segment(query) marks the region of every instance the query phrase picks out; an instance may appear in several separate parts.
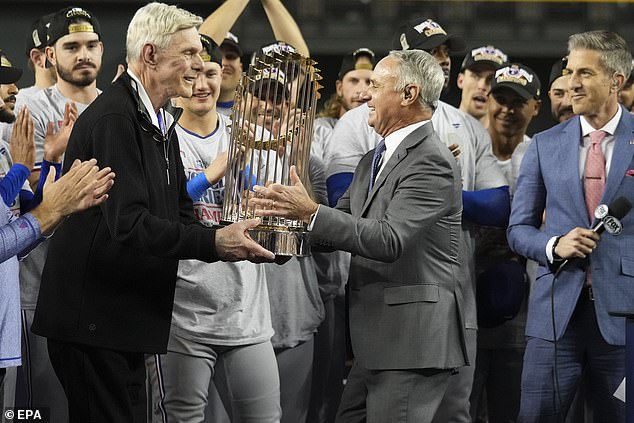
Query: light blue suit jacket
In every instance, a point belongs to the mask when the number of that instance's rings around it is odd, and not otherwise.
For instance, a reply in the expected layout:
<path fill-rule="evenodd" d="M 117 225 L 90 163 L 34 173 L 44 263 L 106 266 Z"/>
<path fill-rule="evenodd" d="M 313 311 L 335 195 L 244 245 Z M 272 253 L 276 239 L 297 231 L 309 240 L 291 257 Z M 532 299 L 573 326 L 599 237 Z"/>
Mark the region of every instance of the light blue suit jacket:
<path fill-rule="evenodd" d="M 575 117 L 535 136 L 523 160 L 512 206 L 508 236 L 509 244 L 515 252 L 539 262 L 540 266 L 531 292 L 526 335 L 549 340 L 553 338 L 550 295 L 553 276 L 548 267 L 546 252 L 546 244 L 552 236 L 564 235 L 575 227 L 592 227 L 596 222 L 589 222 L 584 197 L 584 192 L 579 170 L 579 149 L 581 138 L 580 117 Z M 597 248 L 586 263 L 592 270 L 592 282 L 598 323 L 602 335 L 607 342 L 614 345 L 625 345 L 625 319 L 608 316 L 608 312 L 634 309 L 634 213 L 629 213 L 622 221 L 624 229 L 620 237 L 603 232 Z M 634 202 L 634 176 L 628 176 L 628 169 L 634 171 L 634 116 L 624 109 L 615 134 L 615 143 L 605 190 L 600 203 L 609 205 L 614 199 L 623 196 Z M 567 265 L 555 281 L 554 294 L 555 322 L 557 338 L 562 336 L 569 322 L 586 278 L 586 271 L 580 265 Z M 541 230 L 542 213 L 546 209 L 545 227 Z"/>

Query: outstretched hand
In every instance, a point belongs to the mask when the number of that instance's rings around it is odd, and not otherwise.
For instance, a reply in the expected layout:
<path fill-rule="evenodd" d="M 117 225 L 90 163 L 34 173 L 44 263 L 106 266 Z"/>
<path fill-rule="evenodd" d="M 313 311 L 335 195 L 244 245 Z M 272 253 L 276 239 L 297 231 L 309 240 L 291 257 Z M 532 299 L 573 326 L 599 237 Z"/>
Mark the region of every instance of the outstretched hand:
<path fill-rule="evenodd" d="M 56 123 L 51 121 L 47 125 L 47 129 L 44 144 L 44 158 L 48 161 L 54 163 L 59 163 L 67 147 L 70 136 L 75 123 L 78 117 L 78 111 L 76 105 L 73 101 L 68 101 L 65 106 L 63 121 L 58 129 Z"/>
<path fill-rule="evenodd" d="M 255 186 L 254 190 L 256 194 L 250 201 L 256 206 L 255 213 L 262 216 L 275 216 L 298 220 L 309 223 L 311 217 L 317 210 L 318 204 L 313 201 L 305 188 L 298 175 L 295 166 L 291 166 L 290 171 L 290 176 L 291 186 L 287 186 L 277 183 L 272 184 L 266 187 L 262 186 Z"/>
<path fill-rule="evenodd" d="M 248 260 L 255 263 L 270 262 L 275 261 L 275 255 L 261 246 L 250 237 L 248 230 L 254 228 L 260 224 L 260 219 L 250 219 L 234 223 L 221 229 L 217 230 L 215 240 L 216 250 L 221 260 L 232 262 L 244 260 Z"/>
<path fill-rule="evenodd" d="M 18 113 L 14 124 L 10 142 L 10 152 L 12 160 L 16 164 L 21 164 L 28 168 L 29 172 L 33 169 L 35 158 L 34 124 L 29 111 L 27 107 L 23 107 Z"/>

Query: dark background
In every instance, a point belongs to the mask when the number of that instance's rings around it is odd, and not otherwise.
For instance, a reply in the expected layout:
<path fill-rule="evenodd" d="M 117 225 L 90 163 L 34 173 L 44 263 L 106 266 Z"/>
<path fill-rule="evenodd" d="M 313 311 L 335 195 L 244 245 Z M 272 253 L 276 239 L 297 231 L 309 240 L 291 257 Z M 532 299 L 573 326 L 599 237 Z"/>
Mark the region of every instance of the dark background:
<path fill-rule="evenodd" d="M 567 37 L 572 33 L 595 29 L 608 29 L 616 31 L 630 42 L 634 42 L 634 5 L 627 2 L 498 2 L 367 0 L 285 0 L 285 4 L 301 28 L 313 57 L 318 61 L 324 80 L 322 99 L 328 98 L 333 90 L 342 55 L 359 47 L 371 47 L 380 57 L 389 51 L 394 30 L 402 22 L 414 17 L 432 18 L 437 20 L 447 32 L 463 34 L 469 48 L 490 44 L 502 49 L 514 61 L 521 62 L 535 70 L 544 85 L 542 92 L 542 111 L 529 128 L 529 135 L 552 125 L 546 85 L 552 63 L 565 54 Z M 97 85 L 104 90 L 114 75 L 117 63 L 122 62 L 125 56 L 125 35 L 128 23 L 136 10 L 147 2 L 142 1 L 102 0 L 69 2 L 16 0 L 0 0 L 0 45 L 15 65 L 25 68 L 24 75 L 18 85 L 25 88 L 33 83 L 33 75 L 26 68 L 25 40 L 31 23 L 40 16 L 70 5 L 85 7 L 94 13 L 100 21 L 105 49 L 101 74 Z M 260 45 L 273 40 L 273 34 L 259 1 L 252 0 L 232 30 L 239 36 L 245 53 L 249 54 Z M 222 1 L 186 0 L 177 4 L 205 18 L 220 5 Z M 442 98 L 457 107 L 461 93 L 455 85 L 456 75 L 463 56 L 453 57 L 451 90 Z"/>

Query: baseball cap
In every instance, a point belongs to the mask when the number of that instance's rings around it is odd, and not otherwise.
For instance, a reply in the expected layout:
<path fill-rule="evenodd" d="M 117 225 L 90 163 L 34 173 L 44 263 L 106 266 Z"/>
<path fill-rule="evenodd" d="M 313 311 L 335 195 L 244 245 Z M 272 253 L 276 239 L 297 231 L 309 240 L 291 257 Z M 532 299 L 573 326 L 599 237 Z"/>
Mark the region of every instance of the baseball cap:
<path fill-rule="evenodd" d="M 488 268 L 477 277 L 476 298 L 477 307 L 478 325 L 482 327 L 490 328 L 498 326 L 515 317 L 521 308 L 528 290 L 528 284 L 525 275 L 524 265 L 520 262 L 508 260 L 494 265 Z"/>
<path fill-rule="evenodd" d="M 218 45 L 212 39 L 206 35 L 200 33 L 200 38 L 203 50 L 200 54 L 201 58 L 204 62 L 212 62 L 217 63 L 222 66 L 222 54 L 220 50 Z"/>
<path fill-rule="evenodd" d="M 418 19 L 416 20 L 411 20 L 399 27 L 394 37 L 392 45 L 394 50 L 407 50 L 411 49 L 428 50 L 432 49 L 441 45 L 446 44 L 452 53 L 458 53 L 464 51 L 466 44 L 462 36 L 454 34 L 449 34 L 436 22 L 431 19 Z"/>
<path fill-rule="evenodd" d="M 461 71 L 467 69 L 471 69 L 476 66 L 485 66 L 492 67 L 495 71 L 508 62 L 508 56 L 499 49 L 493 46 L 489 45 L 472 49 L 465 57 L 461 66 Z"/>
<path fill-rule="evenodd" d="M 491 86 L 491 93 L 500 88 L 507 87 L 515 92 L 525 99 L 538 99 L 541 91 L 541 84 L 539 79 L 533 70 L 524 65 L 516 63 L 512 63 L 497 70 L 494 76 Z"/>
<path fill-rule="evenodd" d="M 243 54 L 242 48 L 240 46 L 238 37 L 234 34 L 230 32 L 227 32 L 225 37 L 219 47 L 224 48 L 232 50 L 236 52 L 238 56 L 242 56 Z"/>
<path fill-rule="evenodd" d="M 31 26 L 28 34 L 26 40 L 26 53 L 27 57 L 30 56 L 30 52 L 33 48 L 42 49 L 46 46 L 47 36 L 48 27 L 52 18 L 55 15 L 52 13 L 43 16 L 34 21 Z"/>
<path fill-rule="evenodd" d="M 22 74 L 22 69 L 14 67 L 7 57 L 5 53 L 0 49 L 0 84 L 11 84 L 17 82 L 20 78 Z"/>
<path fill-rule="evenodd" d="M 47 45 L 52 45 L 60 38 L 66 35 L 74 33 L 83 32 L 96 33 L 100 38 L 100 26 L 98 21 L 94 15 L 84 8 L 71 6 L 60 10 L 53 15 L 47 33 Z M 81 23 L 77 21 L 86 21 Z"/>
<path fill-rule="evenodd" d="M 556 61 L 552 66 L 549 77 L 549 88 L 555 80 L 564 75 L 568 74 L 566 69 L 567 65 L 567 56 L 566 56 Z"/>
<path fill-rule="evenodd" d="M 346 73 L 355 70 L 361 69 L 372 70 L 376 63 L 375 59 L 375 55 L 373 51 L 367 48 L 360 48 L 344 56 L 338 75 L 338 79 L 342 80 Z M 356 63 L 360 57 L 364 57 L 369 58 L 370 64 L 366 63 Z"/>

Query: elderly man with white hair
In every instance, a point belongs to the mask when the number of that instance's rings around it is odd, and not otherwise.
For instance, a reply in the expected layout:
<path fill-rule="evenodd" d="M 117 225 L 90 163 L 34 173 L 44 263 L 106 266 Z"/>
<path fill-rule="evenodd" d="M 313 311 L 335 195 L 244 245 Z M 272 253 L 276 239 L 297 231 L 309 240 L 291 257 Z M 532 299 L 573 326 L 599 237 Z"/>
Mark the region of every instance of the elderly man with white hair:
<path fill-rule="evenodd" d="M 95 157 L 102 166 L 110 166 L 118 176 L 118 183 L 103 206 L 70 217 L 53 237 L 43 275 L 41 289 L 32 331 L 48 338 L 49 356 L 68 398 L 70 422 L 145 422 L 146 410 L 144 353 L 165 353 L 169 334 L 178 259 L 196 259 L 208 262 L 241 260 L 272 261 L 274 256 L 247 236 L 245 231 L 258 224 L 258 220 L 248 220 L 217 230 L 200 225 L 194 215 L 174 128 L 179 115 L 169 104 L 171 97 L 191 97 L 193 83 L 202 67 L 201 44 L 197 29 L 203 19 L 182 9 L 159 3 L 150 3 L 137 11 L 128 28 L 127 39 L 128 71 L 120 76 L 77 120 L 66 151 L 65 168 L 76 158 Z"/>

